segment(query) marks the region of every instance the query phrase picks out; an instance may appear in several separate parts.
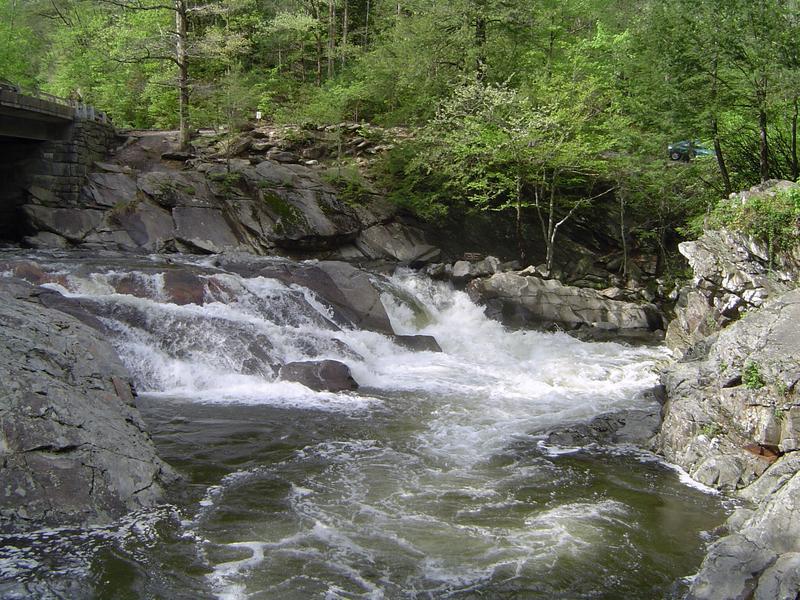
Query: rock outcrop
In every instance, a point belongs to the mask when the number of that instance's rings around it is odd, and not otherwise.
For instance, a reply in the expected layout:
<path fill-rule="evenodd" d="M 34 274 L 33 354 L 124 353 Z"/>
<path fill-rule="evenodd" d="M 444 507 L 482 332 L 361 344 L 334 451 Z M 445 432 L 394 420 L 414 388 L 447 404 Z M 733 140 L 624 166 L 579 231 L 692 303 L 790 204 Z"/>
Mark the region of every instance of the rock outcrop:
<path fill-rule="evenodd" d="M 662 377 L 668 398 L 658 449 L 670 460 L 686 468 L 695 479 L 707 485 L 733 490 L 749 484 L 762 474 L 777 455 L 800 449 L 800 404 L 796 396 L 800 373 L 800 289 L 783 295 L 691 349 L 680 361 L 666 369 Z"/>
<path fill-rule="evenodd" d="M 768 248 L 747 235 L 722 229 L 706 231 L 698 240 L 679 244 L 679 250 L 686 258 L 695 273 L 692 282 L 681 290 L 675 317 L 667 329 L 666 340 L 669 347 L 680 354 L 694 344 L 738 319 L 744 312 L 761 306 L 767 301 L 793 288 L 800 268 L 800 256 L 796 253 L 778 253 L 771 256 Z M 745 202 L 754 195 L 772 194 L 793 184 L 789 182 L 771 182 L 732 197 L 726 202 Z"/>
<path fill-rule="evenodd" d="M 789 597 L 784 594 L 800 577 L 800 563 L 795 559 L 800 551 L 800 472 L 800 457 L 797 452 L 800 433 L 800 401 L 796 395 L 800 374 L 800 289 L 775 299 L 720 332 L 689 349 L 683 359 L 666 370 L 663 377 L 668 398 L 658 445 L 661 452 L 671 461 L 683 466 L 695 479 L 710 486 L 734 492 L 749 501 L 752 508 L 738 511 L 728 520 L 727 535 L 713 544 L 692 586 L 689 597 L 698 600 L 749 598 L 777 600 Z"/>
<path fill-rule="evenodd" d="M 593 338 L 614 337 L 649 337 L 663 328 L 662 316 L 653 304 L 641 304 L 612 300 L 592 289 L 571 287 L 552 280 L 510 272 L 495 274 L 487 278 L 473 279 L 466 288 L 472 300 L 487 305 L 487 315 L 513 327 L 535 327 L 545 329 L 563 329 Z"/>
<path fill-rule="evenodd" d="M 800 265 L 795 252 L 770 257 L 765 248 L 744 235 L 726 231 L 708 231 L 697 241 L 680 245 L 696 274 L 691 286 L 682 289 L 676 319 L 668 326 L 667 341 L 680 359 L 661 374 L 667 397 L 657 447 L 667 459 L 685 468 L 693 478 L 707 485 L 733 493 L 747 501 L 747 506 L 736 510 L 726 523 L 724 535 L 712 544 L 697 576 L 693 579 L 688 597 L 694 600 L 746 599 L 779 600 L 796 597 L 800 584 L 800 452 L 800 401 L 797 394 L 800 381 L 800 290 L 794 289 Z M 779 182 L 732 197 L 731 201 L 744 202 L 754 194 L 771 193 L 786 186 Z"/>
<path fill-rule="evenodd" d="M 398 215 L 398 209 L 373 190 L 365 179 L 356 190 L 337 187 L 337 180 L 326 176 L 323 170 L 297 162 L 301 159 L 288 152 L 273 152 L 264 145 L 260 154 L 249 154 L 247 158 L 229 157 L 263 147 L 252 139 L 225 159 L 205 150 L 199 158 L 176 161 L 187 156 L 170 153 L 168 135 L 149 134 L 125 146 L 113 160 L 123 162 L 124 166 L 110 162 L 96 163 L 97 171 L 89 174 L 76 197 L 67 200 L 40 187 L 31 186 L 22 210 L 33 233 L 23 241 L 35 248 L 70 247 L 98 248 L 140 252 L 180 252 L 201 254 L 240 251 L 261 255 L 295 253 L 353 260 L 390 260 L 410 264 L 422 264 L 438 256 L 439 250 L 427 242 L 419 228 Z"/>
<path fill-rule="evenodd" d="M 158 457 L 133 402 L 133 394 L 128 373 L 116 357 L 115 351 L 93 329 L 67 313 L 46 307 L 39 296 L 55 294 L 14 279 L 0 280 L 0 456 L 0 527 L 17 529 L 27 526 L 106 523 L 131 510 L 152 506 L 161 501 L 164 484 L 175 478 L 171 471 Z M 80 307 L 73 306 L 71 310 L 81 313 Z M 83 314 L 85 319 L 91 321 L 91 315 Z"/>

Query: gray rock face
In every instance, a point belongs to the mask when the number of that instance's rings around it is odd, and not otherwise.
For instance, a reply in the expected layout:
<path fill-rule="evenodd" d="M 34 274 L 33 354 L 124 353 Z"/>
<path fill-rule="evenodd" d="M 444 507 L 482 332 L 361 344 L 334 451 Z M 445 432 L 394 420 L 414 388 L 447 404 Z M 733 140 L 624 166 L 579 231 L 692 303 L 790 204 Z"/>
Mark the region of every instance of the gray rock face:
<path fill-rule="evenodd" d="M 238 257 L 221 257 L 218 263 L 226 269 L 250 277 L 259 275 L 277 279 L 287 284 L 299 284 L 312 290 L 324 304 L 330 308 L 334 320 L 339 326 L 362 328 L 390 335 L 394 334 L 389 318 L 381 300 L 381 293 L 369 274 L 347 263 L 335 261 L 326 261 L 303 263 L 264 259 Z"/>
<path fill-rule="evenodd" d="M 770 257 L 767 248 L 746 235 L 725 230 L 705 232 L 698 240 L 679 244 L 679 250 L 687 259 L 695 274 L 692 284 L 681 291 L 675 319 L 670 323 L 666 337 L 668 346 L 680 353 L 695 343 L 739 318 L 744 311 L 762 306 L 766 301 L 791 289 L 800 268 L 800 255 L 788 253 Z M 732 198 L 728 202 L 741 202 L 756 194 L 771 194 L 789 182 L 777 182 L 766 188 L 760 186 Z"/>
<path fill-rule="evenodd" d="M 79 246 L 125 251 L 211 253 L 242 251 L 268 255 L 280 250 L 329 253 L 342 249 L 337 256 L 355 260 L 384 259 L 406 263 L 426 262 L 439 254 L 438 249 L 426 242 L 420 229 L 398 217 L 397 208 L 373 191 L 365 194 L 363 202 L 353 206 L 340 200 L 336 189 L 322 178 L 317 170 L 298 164 L 286 164 L 288 154 L 277 152 L 253 166 L 249 159 L 222 159 L 195 158 L 185 162 L 192 168 L 176 171 L 175 154 L 167 154 L 167 163 L 137 164 L 142 171 L 102 162 L 86 178 L 78 198 L 67 206 L 61 198 L 38 185 L 30 188 L 23 211 L 33 232 L 25 242 L 39 248 Z M 146 138 L 141 138 L 133 155 L 147 153 Z M 244 137 L 247 146 L 253 140 Z"/>
<path fill-rule="evenodd" d="M 153 506 L 162 500 L 162 485 L 174 478 L 171 471 L 157 456 L 133 401 L 128 373 L 118 360 L 113 349 L 98 337 L 97 332 L 66 313 L 45 307 L 39 300 L 40 290 L 18 280 L 2 280 L 0 286 L 0 462 L 0 526 L 11 529 L 44 524 L 91 524 L 108 522 L 131 510 Z"/>
<path fill-rule="evenodd" d="M 493 275 L 487 278 L 473 280 L 466 289 L 473 300 L 487 305 L 487 314 L 511 326 L 531 326 L 549 329 L 557 328 L 569 330 L 583 329 L 590 336 L 602 337 L 611 333 L 617 336 L 636 336 L 653 332 L 662 328 L 662 318 L 656 307 L 650 304 L 642 305 L 612 300 L 591 289 L 566 286 L 555 280 L 544 280 L 536 277 L 507 272 Z M 454 277 L 458 262 L 454 268 Z"/>
<path fill-rule="evenodd" d="M 795 597 L 800 576 L 800 524 L 800 456 L 796 451 L 799 434 L 800 406 L 796 392 L 800 378 L 800 290 L 794 290 L 770 301 L 762 307 L 687 350 L 682 360 L 669 367 L 662 376 L 668 399 L 665 406 L 663 426 L 658 438 L 659 449 L 669 460 L 682 466 L 698 481 L 721 489 L 734 490 L 755 505 L 753 510 L 734 513 L 728 523 L 729 534 L 712 545 L 688 596 L 697 600 L 752 598 L 775 600 Z"/>
<path fill-rule="evenodd" d="M 313 361 L 291 362 L 282 366 L 279 373 L 281 379 L 300 383 L 316 391 L 325 391 L 338 392 L 358 389 L 358 385 L 351 375 L 349 367 L 341 362 L 332 360 L 324 360 L 320 361 Z"/>
<path fill-rule="evenodd" d="M 427 243 L 419 230 L 396 222 L 385 224 L 376 224 L 362 231 L 356 239 L 355 243 L 364 255 L 374 259 L 390 259 L 402 263 L 409 264 L 421 261 L 426 262 L 436 258 L 440 253 L 439 249 Z"/>
<path fill-rule="evenodd" d="M 795 289 L 693 348 L 682 361 L 670 366 L 662 375 L 668 398 L 659 447 L 668 459 L 686 468 L 693 477 L 708 485 L 732 489 L 749 484 L 764 471 L 769 464 L 763 455 L 751 452 L 756 446 L 786 452 L 797 448 L 800 408 L 794 391 L 800 378 L 800 291 Z"/>

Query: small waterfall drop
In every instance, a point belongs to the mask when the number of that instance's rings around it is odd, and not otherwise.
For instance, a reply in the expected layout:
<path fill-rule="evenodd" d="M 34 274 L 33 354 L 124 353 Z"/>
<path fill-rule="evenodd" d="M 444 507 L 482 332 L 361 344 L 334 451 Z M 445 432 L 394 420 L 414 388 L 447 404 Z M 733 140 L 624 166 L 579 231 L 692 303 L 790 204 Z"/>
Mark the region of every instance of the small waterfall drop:
<path fill-rule="evenodd" d="M 490 319 L 463 293 L 409 270 L 398 270 L 392 277 L 372 276 L 396 334 L 434 336 L 443 352 L 409 350 L 391 336 L 343 325 L 329 304 L 308 287 L 264 275 L 246 276 L 195 259 L 173 258 L 182 262 L 178 271 L 153 259 L 134 265 L 50 264 L 43 282 L 98 317 L 136 381 L 140 405 L 162 455 L 190 476 L 195 499 L 181 509 L 180 537 L 205 567 L 203 582 L 217 598 L 362 599 L 510 597 L 542 598 L 656 597 L 700 557 L 677 557 L 674 548 L 701 546 L 693 537 L 720 511 L 716 500 L 685 486 L 653 457 L 622 452 L 555 455 L 543 452 L 537 443 L 549 428 L 617 410 L 650 406 L 643 392 L 657 382 L 653 364 L 667 356 L 664 348 L 583 342 L 561 333 L 510 331 Z M 361 387 L 356 392 L 317 392 L 278 377 L 279 367 L 290 361 L 333 359 L 346 364 Z"/>

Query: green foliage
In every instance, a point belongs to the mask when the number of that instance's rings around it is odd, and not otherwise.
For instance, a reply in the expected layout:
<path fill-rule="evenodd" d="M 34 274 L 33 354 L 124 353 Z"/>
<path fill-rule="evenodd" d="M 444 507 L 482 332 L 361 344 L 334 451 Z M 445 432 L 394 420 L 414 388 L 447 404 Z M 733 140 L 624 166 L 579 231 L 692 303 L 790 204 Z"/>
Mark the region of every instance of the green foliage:
<path fill-rule="evenodd" d="M 700 432 L 708 438 L 712 439 L 724 433 L 724 428 L 720 424 L 715 422 L 703 424 L 700 428 Z"/>
<path fill-rule="evenodd" d="M 795 186 L 778 192 L 753 195 L 743 202 L 738 199 L 725 200 L 720 202 L 711 214 L 709 220 L 709 227 L 723 227 L 743 232 L 766 244 L 771 256 L 775 253 L 794 249 L 800 240 L 800 186 Z"/>
<path fill-rule="evenodd" d="M 375 174 L 381 187 L 386 190 L 388 198 L 396 204 L 408 210 L 425 221 L 434 222 L 446 216 L 453 203 L 446 193 L 447 180 L 445 174 L 419 167 L 419 158 L 427 146 L 419 140 L 408 140 L 397 145 L 382 156 L 375 169 Z"/>
<path fill-rule="evenodd" d="M 743 189 L 767 176 L 796 179 L 796 143 L 791 132 L 800 81 L 799 26 L 792 3 L 703 0 L 600 2 L 593 0 L 405 0 L 401 3 L 333 0 L 336 22 L 329 22 L 328 4 L 317 0 L 191 0 L 188 31 L 191 119 L 194 126 L 224 126 L 232 132 L 257 109 L 274 122 L 320 125 L 353 120 L 421 127 L 419 139 L 401 144 L 384 157 L 377 171 L 381 183 L 398 203 L 434 221 L 453 207 L 506 214 L 521 211 L 521 230 L 545 223 L 543 236 L 552 242 L 552 230 L 573 211 L 592 211 L 590 197 L 613 188 L 623 202 L 623 237 L 642 250 L 659 252 L 661 268 L 669 268 L 669 252 L 681 236 L 697 233 L 726 188 Z M 65 96 L 77 94 L 111 114 L 116 124 L 125 127 L 175 127 L 179 122 L 174 12 L 170 3 L 157 0 L 0 0 L 0 77 Z M 785 198 L 786 205 L 757 205 L 735 211 L 723 203 L 710 217 L 742 227 L 777 250 L 797 243 L 791 221 L 796 208 Z M 716 140 L 722 157 L 676 164 L 666 160 L 666 144 L 685 139 Z M 760 164 L 760 134 L 768 141 L 767 165 Z M 721 175 L 720 164 L 726 165 L 728 184 Z"/>
<path fill-rule="evenodd" d="M 755 390 L 764 387 L 766 383 L 760 371 L 760 368 L 758 364 L 754 362 L 748 362 L 745 366 L 742 375 L 742 381 L 747 388 Z"/>
<path fill-rule="evenodd" d="M 341 201 L 349 205 L 364 205 L 368 203 L 372 194 L 369 190 L 367 183 L 357 166 L 350 164 L 343 164 L 327 169 L 322 175 L 325 180 L 337 189 L 337 198 Z"/>

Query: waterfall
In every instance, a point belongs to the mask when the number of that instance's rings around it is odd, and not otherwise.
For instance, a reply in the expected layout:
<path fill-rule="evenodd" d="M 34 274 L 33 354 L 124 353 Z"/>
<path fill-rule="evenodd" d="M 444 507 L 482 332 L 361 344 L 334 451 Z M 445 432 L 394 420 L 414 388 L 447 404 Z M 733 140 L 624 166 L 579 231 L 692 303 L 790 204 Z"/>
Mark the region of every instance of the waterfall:
<path fill-rule="evenodd" d="M 617 410 L 652 406 L 644 392 L 658 381 L 653 366 L 667 355 L 665 348 L 582 342 L 562 333 L 510 331 L 491 319 L 464 293 L 410 270 L 398 269 L 393 276 L 370 275 L 395 334 L 433 336 L 443 351 L 411 351 L 390 335 L 345 324 L 329 302 L 310 287 L 266 274 L 229 271 L 210 260 L 173 257 L 169 266 L 157 259 L 104 265 L 53 261 L 45 270 L 44 285 L 62 293 L 99 318 L 134 379 L 142 409 L 164 458 L 182 465 L 202 492 L 182 510 L 181 536 L 207 569 L 204 582 L 218 598 L 453 598 L 514 596 L 588 598 L 601 588 L 615 597 L 649 597 L 666 587 L 700 555 L 665 560 L 660 536 L 670 548 L 700 548 L 694 538 L 709 520 L 718 521 L 718 502 L 688 487 L 651 456 L 627 452 L 569 454 L 545 453 L 538 444 L 547 429 Z M 280 365 L 323 358 L 345 363 L 360 386 L 356 392 L 320 392 L 279 378 Z M 152 544 L 155 563 L 162 546 Z"/>

